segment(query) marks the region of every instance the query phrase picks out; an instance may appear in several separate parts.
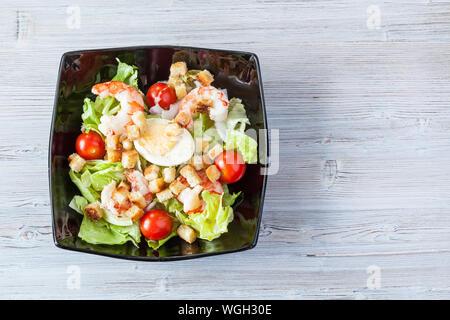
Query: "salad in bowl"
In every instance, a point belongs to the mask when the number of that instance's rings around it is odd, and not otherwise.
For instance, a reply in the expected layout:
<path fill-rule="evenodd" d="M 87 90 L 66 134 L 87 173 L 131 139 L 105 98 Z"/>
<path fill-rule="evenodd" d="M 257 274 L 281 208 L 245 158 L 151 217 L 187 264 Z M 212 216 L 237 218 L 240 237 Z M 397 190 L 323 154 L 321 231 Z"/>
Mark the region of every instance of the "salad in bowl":
<path fill-rule="evenodd" d="M 229 185 L 241 180 L 249 164 L 257 162 L 257 141 L 245 133 L 246 126 L 250 125 L 245 106 L 239 98 L 229 99 L 226 88 L 214 87 L 214 75 L 208 70 L 189 70 L 184 61 L 172 63 L 168 80 L 151 84 L 147 92 L 140 91 L 138 84 L 138 68 L 118 60 L 117 74 L 110 81 L 94 84 L 91 89 L 96 99 L 85 98 L 83 106 L 81 131 L 75 142 L 75 152 L 68 157 L 70 178 L 79 191 L 70 202 L 69 206 L 83 216 L 77 237 L 90 244 L 115 245 L 131 243 L 137 247 L 144 245 L 156 250 L 173 237 L 179 237 L 187 243 L 192 244 L 198 240 L 213 241 L 228 232 L 228 227 L 235 217 L 233 206 L 243 195 L 242 191 L 230 192 Z"/>

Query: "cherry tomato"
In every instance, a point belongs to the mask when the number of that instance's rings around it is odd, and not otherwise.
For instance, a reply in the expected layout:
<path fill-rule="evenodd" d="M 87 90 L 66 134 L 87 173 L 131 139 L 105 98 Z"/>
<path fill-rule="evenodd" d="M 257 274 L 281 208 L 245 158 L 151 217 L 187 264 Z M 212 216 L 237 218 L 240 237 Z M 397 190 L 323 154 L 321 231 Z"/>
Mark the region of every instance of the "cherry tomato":
<path fill-rule="evenodd" d="M 215 159 L 215 164 L 216 166 L 222 173 L 219 181 L 229 184 L 236 182 L 243 177 L 246 170 L 246 165 L 240 153 L 230 150 L 226 150 Z"/>
<path fill-rule="evenodd" d="M 86 160 L 103 159 L 105 152 L 105 145 L 102 138 L 99 134 L 94 131 L 90 131 L 87 133 L 83 133 L 79 135 L 76 141 L 75 147 L 78 154 Z"/>
<path fill-rule="evenodd" d="M 158 102 L 159 106 L 167 111 L 170 107 L 170 105 L 176 102 L 176 95 L 175 90 L 171 87 L 164 83 L 154 83 L 149 89 L 146 96 L 148 106 L 150 107 L 154 106 Z"/>
<path fill-rule="evenodd" d="M 140 222 L 140 229 L 143 235 L 148 239 L 156 241 L 163 239 L 168 236 L 171 232 L 173 224 L 172 220 L 170 217 L 165 211 L 157 209 L 153 209 L 145 213 Z"/>

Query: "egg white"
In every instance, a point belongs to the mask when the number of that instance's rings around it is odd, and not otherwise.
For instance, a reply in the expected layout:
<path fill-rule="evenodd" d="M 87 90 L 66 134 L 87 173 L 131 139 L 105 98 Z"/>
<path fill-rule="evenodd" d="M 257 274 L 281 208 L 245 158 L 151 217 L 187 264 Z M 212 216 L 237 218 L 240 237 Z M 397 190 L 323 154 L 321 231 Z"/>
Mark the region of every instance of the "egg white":
<path fill-rule="evenodd" d="M 134 145 L 136 150 L 148 161 L 154 164 L 162 166 L 176 166 L 181 164 L 191 159 L 195 149 L 195 144 L 193 139 L 189 131 L 183 128 L 183 133 L 178 137 L 178 141 L 176 143 L 168 152 L 163 155 L 153 153 L 145 147 L 141 140 L 145 138 L 143 138 L 134 141 Z M 171 121 L 163 119 L 154 118 L 152 119 L 147 119 L 148 126 L 159 123 L 164 122 L 167 124 Z M 169 139 L 164 134 L 164 132 L 161 132 L 161 139 Z"/>

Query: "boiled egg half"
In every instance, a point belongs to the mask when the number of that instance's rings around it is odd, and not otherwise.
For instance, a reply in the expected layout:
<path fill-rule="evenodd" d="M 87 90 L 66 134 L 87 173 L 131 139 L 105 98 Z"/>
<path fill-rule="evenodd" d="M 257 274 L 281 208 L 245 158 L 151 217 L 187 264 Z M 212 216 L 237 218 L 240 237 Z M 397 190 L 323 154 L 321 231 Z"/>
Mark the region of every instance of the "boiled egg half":
<path fill-rule="evenodd" d="M 179 127 L 168 120 L 164 119 L 152 118 L 154 119 L 147 119 L 147 125 L 140 139 L 134 141 L 135 149 L 148 161 L 154 164 L 162 166 L 176 166 L 189 160 L 193 155 L 195 148 L 194 140 L 188 130 Z"/>

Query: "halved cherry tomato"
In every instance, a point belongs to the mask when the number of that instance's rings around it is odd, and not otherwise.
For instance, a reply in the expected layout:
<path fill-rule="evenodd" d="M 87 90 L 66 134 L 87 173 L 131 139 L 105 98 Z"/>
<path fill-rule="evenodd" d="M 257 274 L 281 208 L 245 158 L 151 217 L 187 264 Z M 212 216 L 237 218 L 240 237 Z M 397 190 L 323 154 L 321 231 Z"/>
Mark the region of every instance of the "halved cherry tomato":
<path fill-rule="evenodd" d="M 246 165 L 240 153 L 232 150 L 227 150 L 222 153 L 215 159 L 215 163 L 216 167 L 220 170 L 222 174 L 221 173 L 220 181 L 228 184 L 234 183 L 241 179 L 245 175 Z"/>
<path fill-rule="evenodd" d="M 105 145 L 101 136 L 97 132 L 93 131 L 89 131 L 88 133 L 83 133 L 79 135 L 76 141 L 75 147 L 78 154 L 82 157 L 87 160 L 102 159 L 105 153 Z"/>
<path fill-rule="evenodd" d="M 164 83 L 154 83 L 149 89 L 146 96 L 148 106 L 151 107 L 158 103 L 160 107 L 166 110 L 170 109 L 170 105 L 176 102 L 176 95 L 175 90 L 171 87 Z"/>
<path fill-rule="evenodd" d="M 145 213 L 140 222 L 140 229 L 143 235 L 148 239 L 156 241 L 166 238 L 171 232 L 173 225 L 172 219 L 170 217 L 165 211 L 158 209 L 154 209 Z"/>

